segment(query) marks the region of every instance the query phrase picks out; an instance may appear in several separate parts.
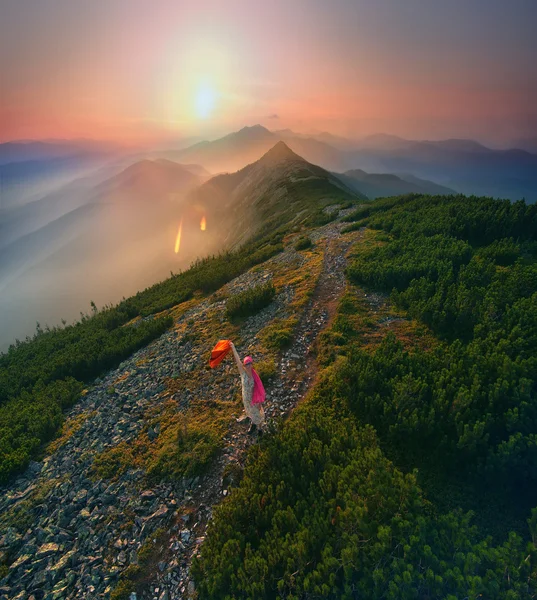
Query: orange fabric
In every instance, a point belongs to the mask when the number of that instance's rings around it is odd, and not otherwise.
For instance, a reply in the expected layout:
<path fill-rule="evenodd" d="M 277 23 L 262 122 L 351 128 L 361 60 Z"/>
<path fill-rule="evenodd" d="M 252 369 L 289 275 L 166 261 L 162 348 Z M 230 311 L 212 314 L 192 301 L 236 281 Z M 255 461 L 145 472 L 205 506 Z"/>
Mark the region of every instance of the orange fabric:
<path fill-rule="evenodd" d="M 231 350 L 231 345 L 230 340 L 219 340 L 211 352 L 211 357 L 209 363 L 211 368 L 215 368 L 224 358 Z"/>

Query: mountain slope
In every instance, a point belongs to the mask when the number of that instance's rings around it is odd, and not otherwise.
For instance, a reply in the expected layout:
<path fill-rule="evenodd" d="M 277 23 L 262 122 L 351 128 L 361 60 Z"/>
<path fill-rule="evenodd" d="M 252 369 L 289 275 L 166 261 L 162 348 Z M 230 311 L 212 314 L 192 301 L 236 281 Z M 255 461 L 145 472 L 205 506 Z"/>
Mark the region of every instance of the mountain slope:
<path fill-rule="evenodd" d="M 17 338 L 33 333 L 36 321 L 53 325 L 58 324 L 62 318 L 70 320 L 76 318 L 92 299 L 101 305 L 114 302 L 164 278 L 173 270 L 185 268 L 194 260 L 215 250 L 215 240 L 200 231 L 198 214 L 185 225 L 183 248 L 179 256 L 173 250 L 186 194 L 207 178 L 202 167 L 194 165 L 186 166 L 164 160 L 143 160 L 128 166 L 118 173 L 95 185 L 92 177 L 75 182 L 37 201 L 0 213 L 0 233 L 2 237 L 0 256 L 0 309 L 8 318 L 0 329 L 0 348 L 5 348 Z"/>
<path fill-rule="evenodd" d="M 278 141 L 278 137 L 265 128 L 259 125 L 245 127 L 240 130 L 213 141 L 204 141 L 181 151 L 165 151 L 161 153 L 163 157 L 184 162 L 193 162 L 201 165 L 212 172 L 235 171 L 255 161 Z"/>
<path fill-rule="evenodd" d="M 457 139 L 434 141 L 416 141 L 383 134 L 374 135 L 355 142 L 347 141 L 321 134 L 317 135 L 297 134 L 287 129 L 273 132 L 259 125 L 247 127 L 217 140 L 201 143 L 181 151 L 161 152 L 162 157 L 183 162 L 195 162 L 214 172 L 222 171 L 232 172 L 258 159 L 278 141 L 284 141 L 290 148 L 308 161 L 330 170 L 340 172 L 356 168 L 379 173 L 408 173 L 415 177 L 433 181 L 461 193 L 505 197 L 514 200 L 525 197 L 532 201 L 537 200 L 537 156 L 520 150 L 493 150 L 471 140 Z"/>
<path fill-rule="evenodd" d="M 261 227 L 273 226 L 277 222 L 298 222 L 326 205 L 363 199 L 362 195 L 351 190 L 335 176 L 322 168 L 312 164 L 293 152 L 284 142 L 280 141 L 257 161 L 232 174 L 225 174 L 214 177 L 193 193 L 189 202 L 203 206 L 211 220 L 219 224 L 225 242 L 235 244 L 243 243 Z"/>
<path fill-rule="evenodd" d="M 95 188 L 95 195 L 99 197 L 99 201 L 155 202 L 163 199 L 172 194 L 180 194 L 193 188 L 200 184 L 203 178 L 195 174 L 192 167 L 188 167 L 175 162 L 163 159 L 153 160 L 145 159 L 131 165 L 118 174 L 105 181 Z"/>
<path fill-rule="evenodd" d="M 207 259 L 186 272 L 70 329 L 44 333 L 0 358 L 0 403 L 24 390 L 15 411 L 11 403 L 3 413 L 3 451 L 19 436 L 29 445 L 23 424 L 28 421 L 51 437 L 61 419 L 61 408 L 70 406 L 63 430 L 39 459 L 1 489 L 0 510 L 1 592 L 9 598 L 49 595 L 71 600 L 91 594 L 105 598 L 207 598 L 344 597 L 351 589 L 365 598 L 408 595 L 439 598 L 476 596 L 530 600 L 537 591 L 533 506 L 537 484 L 534 447 L 535 405 L 537 208 L 486 199 L 421 197 L 376 201 L 350 214 L 345 209 L 329 224 L 295 231 L 290 222 L 267 254 L 260 253 L 267 239 L 240 252 Z M 242 412 L 239 376 L 230 356 L 215 371 L 206 367 L 210 349 L 219 338 L 235 340 L 239 353 L 251 355 L 267 389 L 265 408 L 269 428 L 259 440 L 237 416 Z M 231 321 L 226 311 L 230 299 L 250 298 L 269 283 L 275 288 L 273 300 L 239 321 Z M 302 160 L 280 145 L 257 168 L 290 169 Z M 174 290 L 176 300 L 161 297 L 148 315 L 131 311 L 142 296 Z M 248 173 L 227 180 L 229 192 L 246 181 Z M 139 331 L 164 321 L 170 330 L 154 329 L 141 339 Z M 297 252 L 298 238 L 307 235 L 312 245 Z M 69 392 L 66 375 L 77 377 L 79 386 Z M 40 397 L 39 380 L 51 382 Z"/>
<path fill-rule="evenodd" d="M 196 298 L 178 308 L 173 328 L 119 363 L 86 393 L 69 413 L 66 433 L 52 444 L 50 458 L 38 468 L 36 463 L 0 496 L 0 544 L 7 539 L 12 577 L 6 583 L 8 598 L 20 591 L 49 590 L 68 576 L 71 585 L 64 598 L 83 597 L 88 586 L 87 566 L 92 565 L 91 574 L 96 595 L 109 598 L 110 588 L 124 591 L 132 583 L 128 576 L 158 577 L 150 569 L 157 554 L 152 540 L 160 541 L 158 528 L 173 528 L 172 519 L 183 517 L 179 545 L 172 551 L 181 560 L 173 564 L 162 556 L 163 575 L 173 574 L 173 580 L 164 586 L 170 598 L 184 597 L 179 590 L 189 581 L 186 566 L 205 528 L 207 511 L 222 494 L 222 476 L 225 466 L 233 467 L 245 458 L 245 451 L 256 439 L 246 433 L 246 423 L 237 423 L 231 414 L 237 407 L 235 367 L 228 358 L 217 373 L 200 368 L 206 361 L 207 349 L 215 335 L 231 335 L 236 341 L 237 329 L 229 329 L 221 296 L 254 289 L 261 281 L 272 280 L 279 289 L 273 304 L 242 329 L 244 344 L 252 346 L 263 329 L 290 315 L 301 316 L 300 335 L 289 350 L 292 361 L 305 360 L 308 366 L 302 370 L 299 387 L 290 393 L 290 387 L 298 383 L 292 371 L 278 379 L 282 389 L 273 395 L 273 408 L 266 410 L 270 421 L 291 410 L 311 387 L 315 357 L 308 349 L 328 322 L 324 304 L 330 301 L 333 308 L 344 286 L 344 254 L 355 234 L 347 235 L 342 244 L 338 238 L 342 223 L 332 223 L 315 232 L 317 250 L 298 254 L 292 240 L 282 253 L 228 283 L 218 297 Z M 180 423 L 189 439 L 197 415 L 213 418 L 217 454 L 207 444 L 203 426 L 189 467 L 194 474 L 181 476 L 182 458 L 168 462 L 177 466 L 177 484 L 168 483 L 167 475 L 157 474 L 165 465 L 155 465 L 155 482 L 147 484 L 140 469 L 107 468 L 121 452 L 128 465 L 132 453 L 128 447 L 141 449 L 138 439 L 146 437 L 152 413 L 162 422 L 150 448 L 159 456 L 169 435 L 178 440 L 174 433 Z M 45 528 L 38 545 L 49 542 L 59 523 L 62 547 L 47 546 L 54 565 L 68 552 L 68 569 L 59 568 L 59 579 L 34 584 L 34 579 L 47 571 L 47 562 L 32 556 L 28 564 L 16 561 L 21 550 L 18 535 L 2 536 L 21 506 L 28 506 L 28 515 L 35 515 L 34 526 Z M 95 535 L 78 538 L 70 533 L 84 529 L 84 523 L 95 531 Z M 186 490 L 191 488 L 195 494 L 190 518 L 185 508 L 189 501 Z M 138 552 L 140 569 L 125 570 L 134 556 Z M 193 482 L 197 466 L 202 465 L 199 488 Z M 225 448 L 230 459 L 223 462 L 218 458 Z M 136 590 L 140 599 L 148 597 L 133 586 L 125 596 Z M 186 375 L 191 393 L 183 390 Z M 255 353 L 257 359 L 266 351 L 260 347 Z M 318 291 L 313 302 L 308 302 L 318 284 Z M 127 325 L 119 331 L 139 331 Z M 154 321 L 136 322 L 141 328 Z M 34 534 L 27 539 L 30 545 L 37 538 Z M 177 444 L 172 440 L 167 449 L 171 451 Z M 112 578 L 111 564 L 118 565 Z M 69 484 L 63 480 L 70 469 Z M 39 496 L 40 513 L 35 513 Z M 278 356 L 271 350 L 266 357 Z"/>
<path fill-rule="evenodd" d="M 35 321 L 56 325 L 62 317 L 71 320 L 93 300 L 102 305 L 159 281 L 173 271 L 186 268 L 191 262 L 208 254 L 242 244 L 263 228 L 275 230 L 279 224 L 289 221 L 299 223 L 318 215 L 323 206 L 356 200 L 360 197 L 327 171 L 310 164 L 281 143 L 277 145 L 261 159 L 236 173 L 214 177 L 201 186 L 197 185 L 207 178 L 202 167 L 175 163 L 164 159 L 138 161 L 95 186 L 90 178 L 74 183 L 39 201 L 10 211 L 0 223 L 0 232 L 7 232 L 0 260 L 0 286 L 3 291 L 0 307 L 10 314 L 9 323 L 0 333 L 0 347 L 6 348 L 15 338 L 33 333 Z M 181 229 L 180 253 L 174 252 L 179 225 Z M 60 296 L 58 290 L 71 289 L 70 294 Z M 201 229 L 202 218 L 206 219 L 206 231 Z"/>

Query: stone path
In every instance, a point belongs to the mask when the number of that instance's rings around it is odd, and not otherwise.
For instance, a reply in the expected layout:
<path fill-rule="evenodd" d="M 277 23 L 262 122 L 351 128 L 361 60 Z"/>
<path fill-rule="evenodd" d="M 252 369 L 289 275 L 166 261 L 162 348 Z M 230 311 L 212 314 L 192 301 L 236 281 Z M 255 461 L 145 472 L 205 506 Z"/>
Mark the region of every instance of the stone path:
<path fill-rule="evenodd" d="M 191 372 L 206 361 L 207 351 L 175 328 L 135 354 L 94 384 L 87 395 L 71 410 L 69 417 L 81 425 L 63 445 L 40 463 L 34 463 L 8 488 L 0 489 L 0 514 L 9 514 L 19 522 L 27 517 L 29 526 L 19 533 L 15 527 L 0 526 L 0 550 L 15 560 L 0 585 L 0 600 L 54 600 L 108 598 L 120 574 L 128 565 L 137 563 L 137 551 L 160 527 L 170 532 L 153 580 L 142 597 L 169 600 L 186 597 L 193 591 L 189 576 L 189 564 L 203 539 L 212 508 L 228 492 L 223 470 L 231 463 L 242 463 L 247 448 L 256 438 L 246 433 L 247 423 L 233 423 L 225 439 L 226 447 L 206 476 L 173 484 L 166 483 L 145 490 L 144 471 L 130 468 L 115 481 L 97 480 L 90 476 L 95 455 L 120 443 L 131 443 L 145 430 L 151 440 L 159 436 L 158 427 L 147 429 L 146 414 L 170 398 L 165 388 L 168 378 Z M 316 374 L 315 358 L 310 349 L 320 331 L 326 326 L 345 287 L 345 254 L 352 241 L 340 237 L 341 223 L 336 222 L 317 229 L 311 237 L 326 238 L 327 247 L 322 271 L 311 301 L 302 312 L 293 344 L 281 358 L 276 379 L 268 391 L 266 412 L 268 421 L 286 416 L 310 388 Z M 241 334 L 246 347 L 254 341 L 255 336 L 270 320 L 284 311 L 292 296 L 292 290 L 285 287 L 271 306 L 248 320 Z M 180 317 L 176 325 L 207 319 L 209 309 L 225 310 L 225 302 L 207 299 Z M 235 292 L 256 284 L 269 275 L 259 270 L 242 275 L 226 287 Z M 212 390 L 195 390 L 197 394 L 234 394 L 236 389 L 236 377 L 222 377 Z M 176 398 L 181 410 L 187 408 L 194 390 L 185 389 Z M 271 260 L 301 261 L 301 255 L 290 249 Z"/>

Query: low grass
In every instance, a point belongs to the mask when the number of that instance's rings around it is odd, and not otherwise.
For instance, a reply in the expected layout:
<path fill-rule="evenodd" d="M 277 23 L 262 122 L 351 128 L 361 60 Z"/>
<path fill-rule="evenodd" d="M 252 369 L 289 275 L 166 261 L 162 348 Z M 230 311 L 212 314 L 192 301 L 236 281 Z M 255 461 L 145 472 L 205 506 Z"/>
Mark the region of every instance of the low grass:
<path fill-rule="evenodd" d="M 150 537 L 140 548 L 137 553 L 138 561 L 137 565 L 131 565 L 124 571 L 120 574 L 117 586 L 110 594 L 110 600 L 128 600 L 132 593 L 141 593 L 146 585 L 151 581 L 157 568 L 158 563 L 168 551 L 168 547 L 169 533 L 163 529 L 157 529 Z"/>
<path fill-rule="evenodd" d="M 276 319 L 269 325 L 262 330 L 259 335 L 261 340 L 267 348 L 278 352 L 282 351 L 291 345 L 294 335 L 294 330 L 298 322 L 298 320 L 294 317 L 290 317 L 286 319 Z"/>
<path fill-rule="evenodd" d="M 118 478 L 128 470 L 132 468 L 140 468 L 144 466 L 144 458 L 148 450 L 150 442 L 146 433 L 142 433 L 136 439 L 129 441 L 123 441 L 116 445 L 103 451 L 95 456 L 91 469 L 91 476 L 95 479 L 109 479 L 113 480 Z"/>
<path fill-rule="evenodd" d="M 54 478 L 43 481 L 40 481 L 34 489 L 22 500 L 21 500 L 0 515 L 0 524 L 3 529 L 10 527 L 15 528 L 20 534 L 25 532 L 35 523 L 34 509 L 43 502 L 53 489 L 62 480 L 59 478 Z"/>
<path fill-rule="evenodd" d="M 203 473 L 223 447 L 223 437 L 227 430 L 233 410 L 236 410 L 235 403 L 218 401 L 211 401 L 210 405 L 206 402 L 200 401 L 183 413 L 169 414 L 160 420 L 161 428 L 161 433 L 150 449 L 146 459 L 146 467 L 149 478 L 160 480 L 164 479 L 173 480 L 178 480 L 195 477 Z"/>
<path fill-rule="evenodd" d="M 45 449 L 45 454 L 48 455 L 55 453 L 60 448 L 80 429 L 87 419 L 95 415 L 96 411 L 79 413 L 77 416 L 67 418 L 63 424 L 58 436 L 58 437 L 48 444 Z"/>
<path fill-rule="evenodd" d="M 276 363 L 274 359 L 269 358 L 264 360 L 256 362 L 255 367 L 256 371 L 264 384 L 265 384 L 272 378 L 277 374 L 277 367 Z"/>
<path fill-rule="evenodd" d="M 191 478 L 203 474 L 223 447 L 223 438 L 228 429 L 232 416 L 237 411 L 238 399 L 234 396 L 229 399 L 206 399 L 194 400 L 187 410 L 180 411 L 177 401 L 170 399 L 159 406 L 152 415 L 147 415 L 147 426 L 160 425 L 160 434 L 152 442 L 145 431 L 129 442 L 125 441 L 96 455 L 93 462 L 91 473 L 94 479 L 116 479 L 128 470 L 134 468 L 142 468 L 150 481 L 180 481 L 185 478 Z"/>

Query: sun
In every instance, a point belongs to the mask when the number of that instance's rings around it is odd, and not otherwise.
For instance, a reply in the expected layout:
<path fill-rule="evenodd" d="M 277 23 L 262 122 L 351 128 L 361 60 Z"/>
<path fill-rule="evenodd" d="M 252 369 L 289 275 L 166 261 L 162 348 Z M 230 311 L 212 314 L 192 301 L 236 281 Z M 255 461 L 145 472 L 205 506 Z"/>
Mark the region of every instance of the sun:
<path fill-rule="evenodd" d="M 214 87 L 209 82 L 202 82 L 197 87 L 195 95 L 195 110 L 196 116 L 200 119 L 206 119 L 210 118 L 215 109 L 218 95 Z"/>
<path fill-rule="evenodd" d="M 199 132 L 199 127 L 216 121 L 220 122 L 235 114 L 245 106 L 250 106 L 249 98 L 241 87 L 246 79 L 243 56 L 227 42 L 219 43 L 216 35 L 212 36 L 197 34 L 181 40 L 167 48 L 155 76 L 157 84 L 154 88 L 155 120 L 167 124 L 171 129 L 184 131 L 190 128 Z"/>

